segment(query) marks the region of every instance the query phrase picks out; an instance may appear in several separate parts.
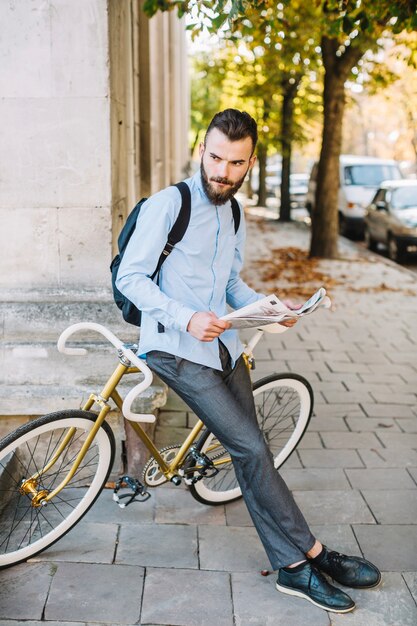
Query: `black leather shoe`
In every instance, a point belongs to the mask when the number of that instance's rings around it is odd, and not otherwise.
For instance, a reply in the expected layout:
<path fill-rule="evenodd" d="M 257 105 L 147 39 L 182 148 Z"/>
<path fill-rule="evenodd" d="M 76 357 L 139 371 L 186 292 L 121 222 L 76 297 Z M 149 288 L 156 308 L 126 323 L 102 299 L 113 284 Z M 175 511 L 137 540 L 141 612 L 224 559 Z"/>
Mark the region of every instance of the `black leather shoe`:
<path fill-rule="evenodd" d="M 325 610 L 340 613 L 346 613 L 352 611 L 355 607 L 354 601 L 345 593 L 339 589 L 331 585 L 314 565 L 307 561 L 301 571 L 289 572 L 284 569 L 279 569 L 276 586 L 279 591 L 291 595 L 307 599 L 315 605 Z"/>
<path fill-rule="evenodd" d="M 368 561 L 360 557 L 355 557 L 349 556 L 330 550 L 325 546 L 323 546 L 323 551 L 316 557 L 310 561 L 319 569 L 340 584 L 354 588 L 358 588 L 363 589 L 376 587 L 381 582 L 381 574 L 377 567 Z"/>

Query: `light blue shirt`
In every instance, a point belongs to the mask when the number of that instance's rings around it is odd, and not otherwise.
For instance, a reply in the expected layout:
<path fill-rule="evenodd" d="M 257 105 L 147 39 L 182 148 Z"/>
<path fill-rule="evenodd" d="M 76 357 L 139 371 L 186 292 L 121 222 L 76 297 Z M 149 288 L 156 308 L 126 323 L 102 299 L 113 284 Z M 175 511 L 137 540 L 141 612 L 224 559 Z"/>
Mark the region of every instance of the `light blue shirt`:
<path fill-rule="evenodd" d="M 142 311 L 142 319 L 139 346 L 140 354 L 153 350 L 160 350 L 221 371 L 217 339 L 211 342 L 201 342 L 186 331 L 187 326 L 194 312 L 213 311 L 219 318 L 227 313 L 226 303 L 235 310 L 263 297 L 248 286 L 239 276 L 242 267 L 245 238 L 244 214 L 242 208 L 240 226 L 236 235 L 230 200 L 223 206 L 214 206 L 206 196 L 201 183 L 201 175 L 199 171 L 185 182 L 189 185 L 191 193 L 191 218 L 185 235 L 166 259 L 160 271 L 159 286 L 148 277 L 154 272 L 170 231 L 180 211 L 181 197 L 177 187 L 169 187 L 155 194 L 142 205 L 135 230 L 128 244 L 119 269 L 116 284 L 119 290 Z M 221 334 L 220 338 L 227 348 L 234 364 L 243 349 L 236 330 L 230 329 Z M 158 332 L 158 321 L 165 327 L 165 333 Z"/>

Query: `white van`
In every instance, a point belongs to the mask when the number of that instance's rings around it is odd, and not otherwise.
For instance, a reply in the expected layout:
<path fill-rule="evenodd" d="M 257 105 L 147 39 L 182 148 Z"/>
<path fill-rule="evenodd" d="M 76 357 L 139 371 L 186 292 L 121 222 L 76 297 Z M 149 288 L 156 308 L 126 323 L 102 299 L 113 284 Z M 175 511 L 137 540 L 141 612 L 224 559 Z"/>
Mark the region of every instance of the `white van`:
<path fill-rule="evenodd" d="M 397 161 L 365 156 L 341 155 L 339 161 L 340 165 L 339 172 L 340 180 L 338 197 L 339 233 L 345 236 L 363 237 L 364 229 L 364 220 L 365 210 L 372 200 L 381 182 L 388 179 L 395 180 L 403 178 Z M 311 171 L 308 188 L 306 206 L 310 214 L 314 207 L 317 179 L 318 162 L 315 162 Z"/>

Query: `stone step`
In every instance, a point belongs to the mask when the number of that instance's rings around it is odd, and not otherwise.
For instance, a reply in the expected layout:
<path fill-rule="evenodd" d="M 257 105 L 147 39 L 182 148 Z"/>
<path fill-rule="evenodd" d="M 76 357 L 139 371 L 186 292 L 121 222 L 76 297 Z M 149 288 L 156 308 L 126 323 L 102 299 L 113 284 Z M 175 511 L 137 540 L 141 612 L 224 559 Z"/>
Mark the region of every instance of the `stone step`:
<path fill-rule="evenodd" d="M 139 329 L 124 322 L 121 314 L 108 291 L 101 293 L 78 292 L 74 295 L 70 292 L 35 293 L 33 301 L 28 301 L 29 294 L 2 294 L 0 302 L 0 325 L 3 329 L 3 336 L 7 342 L 30 343 L 48 341 L 52 342 L 57 340 L 61 332 L 71 324 L 82 322 L 93 322 L 101 324 L 107 327 L 123 341 L 137 341 Z M 77 334 L 77 341 L 86 338 L 90 340 L 101 337 L 93 332 L 82 334 Z M 26 299 L 22 300 L 25 295 Z"/>
<path fill-rule="evenodd" d="M 100 387 L 81 385 L 77 386 L 57 385 L 5 385 L 0 385 L 0 416 L 26 415 L 35 416 L 65 409 L 78 409 L 82 407 L 92 392 L 96 393 L 100 392 Z M 133 405 L 133 411 L 138 412 L 154 412 L 165 404 L 167 391 L 166 386 L 156 378 L 154 383 L 137 398 Z M 133 386 L 132 385 L 122 385 L 117 386 L 122 399 Z M 137 383 L 140 379 L 139 376 L 134 379 L 133 383 Z"/>

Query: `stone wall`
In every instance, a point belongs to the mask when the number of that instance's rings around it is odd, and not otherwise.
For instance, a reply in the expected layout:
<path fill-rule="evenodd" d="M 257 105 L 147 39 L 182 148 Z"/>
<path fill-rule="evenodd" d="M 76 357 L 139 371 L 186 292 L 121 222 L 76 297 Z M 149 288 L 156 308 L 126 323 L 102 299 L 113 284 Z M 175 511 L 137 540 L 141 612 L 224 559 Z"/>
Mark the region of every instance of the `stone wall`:
<path fill-rule="evenodd" d="M 70 323 L 85 321 L 101 322 L 126 341 L 136 340 L 138 330 L 125 324 L 112 300 L 109 266 L 120 229 L 129 211 L 140 198 L 184 177 L 187 160 L 188 93 L 184 25 L 174 14 L 161 14 L 148 21 L 136 0 L 11 0 L 0 3 L 0 121 L 1 131 L 0 152 L 0 335 L 0 415 L 35 415 L 62 407 L 78 407 L 87 390 L 94 390 L 107 377 L 115 359 L 100 337 L 89 335 L 90 357 L 71 358 L 56 353 L 56 339 Z M 160 388 L 155 393 L 161 403 Z"/>

